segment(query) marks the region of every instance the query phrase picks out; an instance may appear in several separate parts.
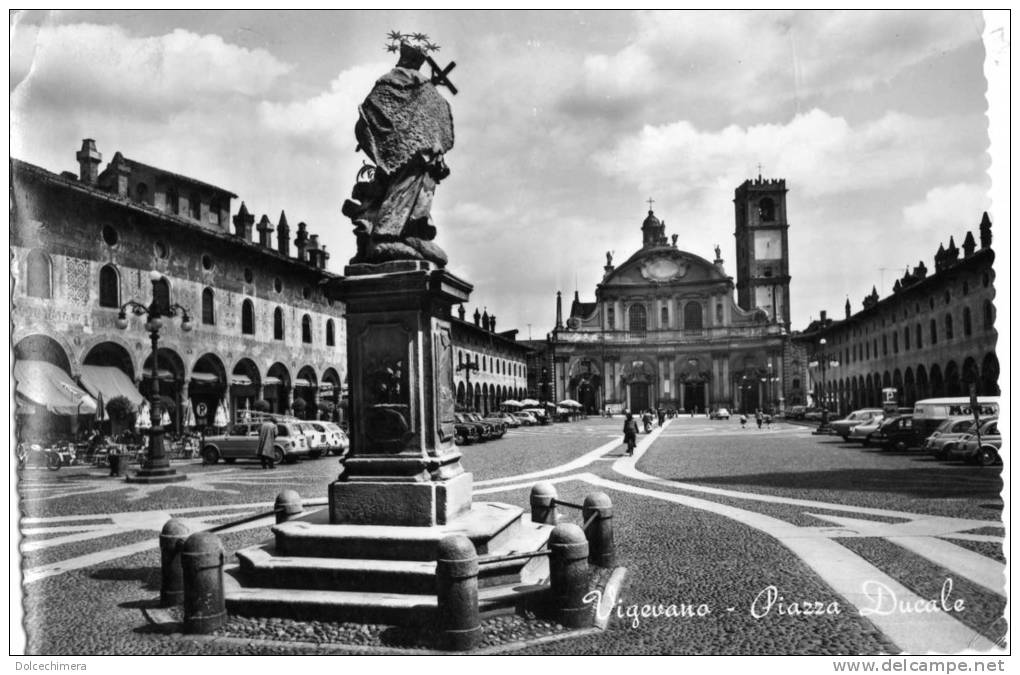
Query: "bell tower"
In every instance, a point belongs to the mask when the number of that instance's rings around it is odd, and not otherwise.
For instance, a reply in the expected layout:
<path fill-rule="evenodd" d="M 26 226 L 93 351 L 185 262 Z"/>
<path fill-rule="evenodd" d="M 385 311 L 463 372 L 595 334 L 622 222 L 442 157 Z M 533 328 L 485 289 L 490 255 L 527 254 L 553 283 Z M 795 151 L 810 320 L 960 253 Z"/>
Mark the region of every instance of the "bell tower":
<path fill-rule="evenodd" d="M 735 189 L 735 230 L 737 263 L 737 304 L 746 311 L 761 307 L 768 315 L 770 322 L 781 324 L 788 331 L 790 327 L 789 254 L 785 179 L 765 179 L 759 174 L 756 180 L 747 180 Z"/>

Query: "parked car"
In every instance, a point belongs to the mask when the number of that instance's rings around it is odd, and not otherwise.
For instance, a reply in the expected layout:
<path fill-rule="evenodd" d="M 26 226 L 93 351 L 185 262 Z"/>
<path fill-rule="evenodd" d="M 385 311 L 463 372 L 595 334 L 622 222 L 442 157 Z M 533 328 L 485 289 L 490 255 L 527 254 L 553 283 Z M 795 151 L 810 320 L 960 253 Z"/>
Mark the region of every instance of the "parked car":
<path fill-rule="evenodd" d="M 317 429 L 313 422 L 295 422 L 299 429 L 304 433 L 308 443 L 310 457 L 316 458 L 329 451 L 329 445 L 325 428 L 320 425 Z"/>
<path fill-rule="evenodd" d="M 821 421 L 823 416 L 822 410 L 817 408 L 812 408 L 806 410 L 802 418 L 803 420 L 808 421 Z"/>
<path fill-rule="evenodd" d="M 728 409 L 724 408 L 717 408 L 710 413 L 710 419 L 721 419 L 730 420 L 730 413 Z"/>
<path fill-rule="evenodd" d="M 796 405 L 789 408 L 786 414 L 788 419 L 797 420 L 803 420 L 807 411 L 806 406 L 800 405 Z"/>
<path fill-rule="evenodd" d="M 900 415 L 882 424 L 877 432 L 873 435 L 872 440 L 885 449 L 892 449 L 900 451 L 922 446 L 925 440 L 919 429 L 914 423 L 913 415 Z"/>
<path fill-rule="evenodd" d="M 349 441 L 345 432 L 336 423 L 321 421 L 308 422 L 317 432 L 324 434 L 326 439 L 325 446 L 325 452 L 337 455 L 341 455 L 346 451 L 349 446 Z"/>
<path fill-rule="evenodd" d="M 469 412 L 464 415 L 476 423 L 490 426 L 490 438 L 500 438 L 506 433 L 507 425 L 501 420 L 483 418 L 479 413 L 473 412 Z"/>
<path fill-rule="evenodd" d="M 454 413 L 455 425 L 455 429 L 458 424 L 474 430 L 474 434 L 469 434 L 468 438 L 468 442 L 478 441 L 483 442 L 492 438 L 492 431 L 490 425 L 479 423 L 472 419 L 465 413 Z"/>
<path fill-rule="evenodd" d="M 507 427 L 512 428 L 519 427 L 521 423 L 512 414 L 505 412 L 491 412 L 485 416 L 486 421 L 490 419 L 503 422 Z"/>
<path fill-rule="evenodd" d="M 536 420 L 539 425 L 546 425 L 550 422 L 547 412 L 541 408 L 525 408 L 523 411 L 531 414 Z"/>
<path fill-rule="evenodd" d="M 970 416 L 965 417 L 954 417 L 946 419 L 925 441 L 923 448 L 925 452 L 940 460 L 948 460 L 948 455 L 947 447 L 958 441 L 964 436 L 977 430 L 978 423 Z M 986 422 L 989 418 L 983 418 L 980 423 Z"/>
<path fill-rule="evenodd" d="M 525 411 L 514 412 L 513 415 L 523 426 L 531 426 L 539 424 L 539 422 L 531 412 Z"/>
<path fill-rule="evenodd" d="M 883 411 L 879 408 L 868 408 L 857 410 L 852 412 L 845 418 L 833 421 L 830 424 L 834 434 L 842 437 L 845 441 L 849 441 L 851 429 L 859 424 L 870 421 L 877 415 L 881 415 Z"/>
<path fill-rule="evenodd" d="M 482 437 L 480 425 L 474 423 L 466 420 L 459 414 L 454 414 L 454 420 L 455 434 L 454 441 L 456 445 L 466 445 L 484 440 Z"/>
<path fill-rule="evenodd" d="M 257 454 L 260 424 L 238 424 L 228 429 L 227 433 L 204 437 L 201 454 L 204 464 L 215 464 L 221 459 L 228 463 L 232 463 L 239 459 L 259 459 Z M 309 456 L 309 450 L 306 436 L 296 423 L 277 423 L 277 433 L 274 445 L 274 459 L 277 463 L 297 461 L 298 457 Z"/>
<path fill-rule="evenodd" d="M 869 421 L 858 424 L 851 429 L 848 440 L 854 442 L 860 442 L 865 446 L 870 445 L 873 434 L 878 431 L 882 423 L 888 419 L 883 413 L 875 416 Z"/>
<path fill-rule="evenodd" d="M 948 453 L 950 459 L 962 459 L 970 463 L 974 463 L 984 466 L 1001 463 L 1000 455 L 1002 444 L 1001 434 L 998 429 L 998 418 L 994 418 L 982 424 L 980 428 L 980 444 L 978 434 L 968 434 L 949 447 Z"/>

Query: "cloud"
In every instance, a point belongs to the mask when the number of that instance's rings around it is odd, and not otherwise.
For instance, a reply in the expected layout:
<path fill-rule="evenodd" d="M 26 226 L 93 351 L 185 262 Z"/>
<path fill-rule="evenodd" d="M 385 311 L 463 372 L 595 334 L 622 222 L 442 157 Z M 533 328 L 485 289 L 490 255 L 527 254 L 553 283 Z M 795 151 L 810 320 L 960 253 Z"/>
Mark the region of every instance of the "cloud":
<path fill-rule="evenodd" d="M 768 174 L 792 179 L 813 197 L 865 190 L 888 189 L 899 184 L 914 183 L 922 176 L 929 181 L 937 177 L 953 177 L 980 169 L 985 161 L 984 155 L 973 153 L 973 138 L 983 131 L 983 119 L 964 117 L 924 119 L 892 112 L 877 119 L 852 126 L 845 118 L 814 109 L 783 124 L 761 124 L 744 127 L 730 125 L 718 131 L 705 131 L 684 120 L 658 126 L 645 126 L 637 133 L 619 138 L 612 149 L 595 153 L 594 158 L 601 170 L 645 191 L 669 185 L 667 193 L 682 199 L 695 187 L 716 184 L 734 186 L 744 179 L 755 161 L 765 161 Z M 932 142 L 940 143 L 937 164 L 931 161 Z"/>
<path fill-rule="evenodd" d="M 918 232 L 940 231 L 957 232 L 956 238 L 958 243 L 962 242 L 965 231 L 973 229 L 976 233 L 982 212 L 990 210 L 989 184 L 963 183 L 936 187 L 928 191 L 923 200 L 909 204 L 903 210 L 903 221 L 906 228 Z"/>
<path fill-rule="evenodd" d="M 572 113 L 584 116 L 621 115 L 653 123 L 679 116 L 719 123 L 750 112 L 789 112 L 799 105 L 812 106 L 817 97 L 845 91 L 864 92 L 931 57 L 980 40 L 982 21 L 978 12 L 728 12 L 694 13 L 669 11 L 638 13 L 632 41 L 613 53 L 590 53 L 584 60 L 579 79 L 565 93 L 559 104 Z"/>
<path fill-rule="evenodd" d="M 377 61 L 377 63 L 359 65 L 345 70 L 330 82 L 328 90 L 302 100 L 277 102 L 264 100 L 258 104 L 259 122 L 267 129 L 319 152 L 352 151 L 356 143 L 353 132 L 358 115 L 357 107 L 371 89 L 374 82 L 382 74 L 388 71 L 392 64 Z"/>
<path fill-rule="evenodd" d="M 65 110 L 96 108 L 118 112 L 143 112 L 163 117 L 186 108 L 219 106 L 225 97 L 249 98 L 265 94 L 292 68 L 263 49 L 248 49 L 227 43 L 219 35 L 200 35 L 181 29 L 162 35 L 147 37 L 132 36 L 118 25 L 74 24 L 57 25 L 45 24 L 38 27 L 26 25 L 11 32 L 25 31 L 12 44 L 17 50 L 19 72 L 28 72 L 12 94 L 12 109 L 28 106 L 36 99 Z"/>

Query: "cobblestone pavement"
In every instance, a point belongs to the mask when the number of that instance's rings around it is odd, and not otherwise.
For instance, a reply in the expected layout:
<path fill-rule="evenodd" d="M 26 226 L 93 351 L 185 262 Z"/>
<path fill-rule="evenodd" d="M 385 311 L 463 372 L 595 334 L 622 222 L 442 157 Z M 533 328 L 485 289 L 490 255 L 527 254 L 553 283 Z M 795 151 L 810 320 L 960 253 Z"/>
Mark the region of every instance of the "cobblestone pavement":
<path fill-rule="evenodd" d="M 524 647 L 522 654 L 876 654 L 902 651 L 956 653 L 970 649 L 997 654 L 1004 630 L 1005 591 L 1000 470 L 936 462 L 915 454 L 885 453 L 810 434 L 809 428 L 778 424 L 771 430 L 741 429 L 736 421 L 679 418 L 641 438 L 636 457 L 624 457 L 620 443 L 621 419 L 590 418 L 567 424 L 512 430 L 502 440 L 462 448 L 465 466 L 476 475 L 475 498 L 527 505 L 530 486 L 540 480 L 554 481 L 562 499 L 577 501 L 597 489 L 613 498 L 619 563 L 629 569 L 627 585 L 607 631 L 577 639 Z M 190 480 L 169 486 L 136 486 L 109 477 L 97 469 L 27 470 L 20 475 L 22 546 L 28 652 L 43 654 L 106 653 L 302 653 L 297 647 L 266 644 L 212 644 L 149 634 L 139 608 L 158 594 L 157 532 L 171 515 L 211 526 L 270 509 L 279 490 L 294 487 L 305 499 L 322 501 L 339 468 L 334 456 L 264 471 L 255 464 L 175 464 Z M 223 535 L 225 548 L 233 550 L 267 537 L 269 517 Z"/>

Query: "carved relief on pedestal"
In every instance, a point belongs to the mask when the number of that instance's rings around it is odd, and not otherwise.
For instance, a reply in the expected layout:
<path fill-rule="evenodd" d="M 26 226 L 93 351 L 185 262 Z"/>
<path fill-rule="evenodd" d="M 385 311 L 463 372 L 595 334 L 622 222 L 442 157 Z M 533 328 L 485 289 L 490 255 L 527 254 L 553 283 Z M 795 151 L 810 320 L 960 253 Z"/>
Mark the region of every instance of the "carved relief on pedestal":
<path fill-rule="evenodd" d="M 361 361 L 364 372 L 361 411 L 366 437 L 370 444 L 369 452 L 399 452 L 406 449 L 407 444 L 414 437 L 416 421 L 412 417 L 409 365 L 411 335 L 407 328 L 397 323 L 367 326 L 361 338 Z"/>
<path fill-rule="evenodd" d="M 436 393 L 437 432 L 440 443 L 446 443 L 453 440 L 455 432 L 454 420 L 455 402 L 452 338 L 450 332 L 450 326 L 433 321 L 434 370 L 436 381 Z"/>

